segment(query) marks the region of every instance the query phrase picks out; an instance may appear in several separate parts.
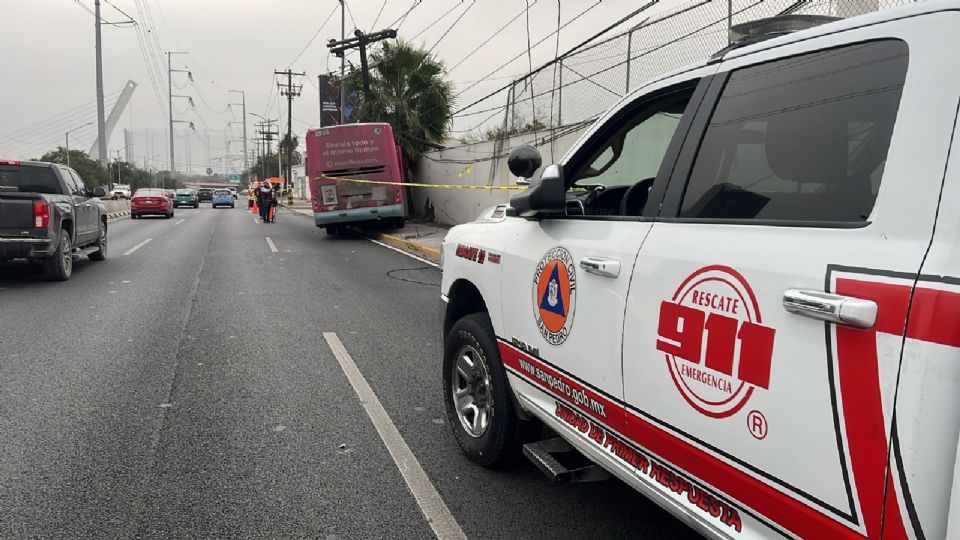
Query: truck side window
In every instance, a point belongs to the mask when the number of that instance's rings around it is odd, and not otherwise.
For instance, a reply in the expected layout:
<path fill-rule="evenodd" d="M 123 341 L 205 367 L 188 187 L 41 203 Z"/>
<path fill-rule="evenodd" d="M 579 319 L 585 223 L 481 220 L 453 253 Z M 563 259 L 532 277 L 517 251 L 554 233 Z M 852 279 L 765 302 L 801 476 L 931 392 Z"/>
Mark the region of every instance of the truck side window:
<path fill-rule="evenodd" d="M 825 50 L 740 69 L 731 74 L 709 122 L 682 201 L 680 218 L 755 219 L 821 222 L 866 222 L 874 206 L 898 109 L 908 61 L 907 45 L 899 40 L 881 40 Z"/>
<path fill-rule="evenodd" d="M 586 153 L 575 157 L 571 164 L 574 168 L 568 186 L 568 208 L 584 208 L 584 213 L 594 215 L 618 215 L 639 216 L 646 201 L 646 197 L 693 93 L 697 81 L 690 81 L 634 106 L 610 122 L 610 127 L 585 149 Z M 581 198 L 583 205 L 569 205 Z M 577 195 L 590 191 L 592 196 Z"/>
<path fill-rule="evenodd" d="M 77 182 L 76 178 L 68 168 L 60 166 L 59 170 L 61 175 L 68 193 L 68 194 L 76 196 L 78 193 Z"/>
<path fill-rule="evenodd" d="M 86 196 L 86 187 L 81 177 L 74 171 L 70 170 L 70 175 L 73 179 L 75 187 L 74 195 L 81 196 Z"/>

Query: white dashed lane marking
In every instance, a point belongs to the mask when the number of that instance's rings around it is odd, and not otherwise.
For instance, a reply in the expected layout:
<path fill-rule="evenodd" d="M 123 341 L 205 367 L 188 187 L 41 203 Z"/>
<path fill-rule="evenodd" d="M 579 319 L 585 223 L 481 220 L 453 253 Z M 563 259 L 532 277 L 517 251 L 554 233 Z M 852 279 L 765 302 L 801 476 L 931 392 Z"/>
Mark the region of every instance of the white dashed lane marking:
<path fill-rule="evenodd" d="M 125 256 L 129 255 L 133 253 L 145 245 L 152 241 L 152 238 L 149 238 L 138 244 L 129 250 L 122 254 Z"/>
<path fill-rule="evenodd" d="M 442 498 L 383 407 L 378 398 L 335 333 L 331 332 L 323 332 L 324 337 L 377 431 L 437 538 L 441 540 L 454 539 L 466 540 L 466 536 L 446 505 Z"/>
<path fill-rule="evenodd" d="M 278 250 L 276 246 L 270 237 L 265 237 L 265 239 L 271 251 L 275 253 L 279 251 Z"/>

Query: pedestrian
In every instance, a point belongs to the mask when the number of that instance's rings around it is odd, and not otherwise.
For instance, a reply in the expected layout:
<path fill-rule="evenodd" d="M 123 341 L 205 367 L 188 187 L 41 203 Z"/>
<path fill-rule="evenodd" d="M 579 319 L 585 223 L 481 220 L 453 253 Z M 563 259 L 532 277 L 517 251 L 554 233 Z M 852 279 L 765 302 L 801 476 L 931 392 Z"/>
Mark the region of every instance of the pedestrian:
<path fill-rule="evenodd" d="M 271 217 L 271 221 L 274 222 L 276 214 L 279 204 L 279 200 L 281 200 L 281 184 L 272 184 L 273 192 L 272 204 Z"/>
<path fill-rule="evenodd" d="M 270 223 L 270 215 L 274 198 L 273 190 L 269 182 L 264 180 L 256 190 L 256 199 L 261 220 L 262 223 Z"/>

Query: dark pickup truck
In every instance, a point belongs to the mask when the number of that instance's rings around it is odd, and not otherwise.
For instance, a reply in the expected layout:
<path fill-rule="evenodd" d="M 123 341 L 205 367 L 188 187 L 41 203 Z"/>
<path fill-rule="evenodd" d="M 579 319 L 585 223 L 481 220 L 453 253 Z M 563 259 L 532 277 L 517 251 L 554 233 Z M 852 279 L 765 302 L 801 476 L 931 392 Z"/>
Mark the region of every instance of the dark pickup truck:
<path fill-rule="evenodd" d="M 104 188 L 99 187 L 92 191 L 88 189 L 78 174 L 70 168 L 54 163 L 0 160 L 0 262 L 15 259 L 25 259 L 41 263 L 46 277 L 52 280 L 67 280 L 71 277 L 74 256 L 86 254 L 93 261 L 105 260 L 107 252 L 107 213 L 99 197 L 105 196 Z"/>

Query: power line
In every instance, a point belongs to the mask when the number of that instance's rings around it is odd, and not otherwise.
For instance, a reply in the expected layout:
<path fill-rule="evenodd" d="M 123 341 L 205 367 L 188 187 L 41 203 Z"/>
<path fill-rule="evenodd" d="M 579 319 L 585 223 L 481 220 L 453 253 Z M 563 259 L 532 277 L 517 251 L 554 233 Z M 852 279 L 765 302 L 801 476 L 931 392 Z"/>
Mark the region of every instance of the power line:
<path fill-rule="evenodd" d="M 325 27 L 336 12 L 337 10 L 336 4 L 331 12 L 321 25 L 316 32 L 310 39 L 307 43 L 295 57 L 294 59 L 289 62 L 287 67 L 289 68 L 301 57 L 320 34 Z"/>
<path fill-rule="evenodd" d="M 106 4 L 110 6 L 118 12 L 129 19 L 129 22 L 136 22 L 134 18 L 129 15 L 112 3 L 108 0 L 103 0 Z"/>
<path fill-rule="evenodd" d="M 452 117 L 474 106 L 487 100 L 513 86 L 517 82 L 512 82 L 499 88 L 466 106 L 454 111 Z M 492 71 L 481 78 L 479 82 L 482 82 L 495 73 L 506 67 L 522 56 L 523 52 L 508 60 Z M 575 17 L 566 22 L 560 29 L 566 28 L 571 23 L 575 21 L 600 4 L 601 0 L 597 0 L 594 4 L 582 11 Z M 555 30 L 532 46 L 536 47 L 558 31 Z M 542 66 L 535 71 L 529 72 L 524 78 L 532 77 L 530 76 L 551 64 L 547 63 Z M 465 91 L 458 93 L 455 97 L 462 95 Z"/>
<path fill-rule="evenodd" d="M 560 38 L 561 16 L 561 1 L 557 0 L 557 28 L 555 48 L 554 66 L 554 70 L 552 78 L 550 105 L 549 122 L 551 126 L 554 124 L 554 111 L 556 87 L 558 83 L 557 78 L 557 69 L 559 65 L 561 70 L 560 77 L 562 82 L 562 66 L 559 61 L 559 48 Z M 551 141 L 551 159 L 553 159 L 554 147 Z M 562 118 L 562 110 L 559 111 L 557 124 L 561 123 L 558 119 Z M 560 105 L 562 106 L 562 101 Z"/>
<path fill-rule="evenodd" d="M 371 26 L 371 30 L 376 27 L 378 21 L 382 14 L 387 3 L 387 0 L 384 0 L 378 13 L 374 21 Z"/>
<path fill-rule="evenodd" d="M 451 8 L 445 12 L 432 22 L 426 27 L 422 30 L 410 38 L 409 37 L 409 41 L 413 41 L 429 30 L 434 26 L 445 18 L 451 13 L 462 5 L 462 4 L 456 4 Z"/>
<path fill-rule="evenodd" d="M 657 0 L 652 0 L 614 23 L 568 50 L 560 57 L 544 64 L 535 70 L 531 70 L 523 79 L 528 80 L 534 75 L 558 61 L 571 55 L 610 30 L 656 4 Z M 533 45 L 534 48 L 596 7 L 601 2 L 598 1 L 568 21 Z M 519 81 L 515 81 L 503 86 L 453 113 L 454 116 L 490 98 L 511 87 Z M 481 81 L 505 67 L 523 55 L 522 52 L 479 80 Z M 458 96 L 476 86 L 476 83 L 455 95 Z"/>
<path fill-rule="evenodd" d="M 426 58 L 440 43 L 470 10 L 476 3 L 477 0 L 473 0 L 473 1 L 448 28 L 441 36 L 433 46 L 428 50 Z"/>
<path fill-rule="evenodd" d="M 160 109 L 164 116 L 166 116 L 166 108 L 163 103 L 162 94 L 159 87 L 154 70 L 155 68 L 152 64 L 144 42 L 139 25 L 137 26 L 137 39 L 143 61 L 146 68 L 151 87 Z"/>
<path fill-rule="evenodd" d="M 162 46 L 159 41 L 158 32 L 149 7 L 149 0 L 135 0 L 138 12 L 145 23 L 145 27 L 142 31 L 145 47 L 149 53 L 150 61 L 155 71 L 158 83 L 161 87 L 166 71 L 166 64 Z"/>
<path fill-rule="evenodd" d="M 165 117 L 167 114 L 167 108 L 164 102 L 164 92 L 161 90 L 163 78 L 162 72 L 156 63 L 156 58 L 152 53 L 150 38 L 147 35 L 149 28 L 149 18 L 146 17 L 139 0 L 135 0 L 135 5 L 143 25 L 139 24 L 136 27 L 137 39 L 152 88 L 159 107 Z"/>
<path fill-rule="evenodd" d="M 532 50 L 531 43 L 530 24 L 529 11 L 530 7 L 529 0 L 526 0 L 526 23 L 527 45 L 528 67 L 528 72 L 532 73 L 533 69 L 532 64 Z M 532 121 L 535 129 L 536 127 L 536 112 L 535 103 L 532 97 L 533 92 L 531 90 L 531 99 Z M 559 26 L 556 32 L 559 37 L 560 30 Z M 536 128 L 535 130 L 535 137 L 536 135 Z"/>
<path fill-rule="evenodd" d="M 414 9 L 419 6 L 422 0 L 413 0 L 411 7 L 407 9 L 407 11 L 389 25 L 386 25 L 390 28 L 398 29 Z"/>
<path fill-rule="evenodd" d="M 601 2 L 601 0 L 596 0 L 594 3 L 561 26 L 561 29 L 569 25 L 590 11 L 596 8 Z M 522 56 L 527 51 L 523 51 L 498 67 L 479 80 L 483 81 L 488 77 L 495 74 Z M 487 99 L 511 86 L 507 85 L 506 87 L 499 89 L 495 92 L 486 96 L 480 100 L 460 109 L 462 111 L 474 105 L 480 101 Z M 558 31 L 553 31 L 531 47 L 536 47 L 555 34 Z M 475 86 L 480 83 L 474 83 L 474 84 L 456 94 L 456 96 L 461 95 Z"/>
<path fill-rule="evenodd" d="M 195 81 L 191 81 L 192 85 L 198 96 L 201 102 L 208 110 L 214 114 L 219 115 L 227 114 L 229 111 L 229 107 L 225 108 L 221 110 L 214 109 L 207 101 L 203 96 L 201 92 L 199 87 Z"/>
<path fill-rule="evenodd" d="M 342 0 L 343 3 L 346 8 L 347 11 L 354 26 L 354 30 L 360 29 L 359 28 L 359 26 L 358 26 L 350 8 L 349 5 L 346 0 Z"/>
<path fill-rule="evenodd" d="M 132 18 L 125 14 L 130 20 L 126 21 L 119 21 L 113 22 L 104 20 L 101 16 L 99 20 L 101 24 L 123 28 L 136 23 Z M 92 16 L 96 17 L 96 13 L 79 0 L 74 0 L 74 2 L 86 11 Z M 110 3 L 111 6 L 118 11 L 122 12 Z"/>
<path fill-rule="evenodd" d="M 447 72 L 448 74 L 461 65 L 468 59 L 481 49 L 484 46 L 501 33 L 511 24 L 525 14 L 526 10 L 521 10 L 518 14 L 505 24 L 474 49 L 459 61 L 451 68 Z M 534 0 L 530 7 L 531 7 L 541 0 Z"/>

